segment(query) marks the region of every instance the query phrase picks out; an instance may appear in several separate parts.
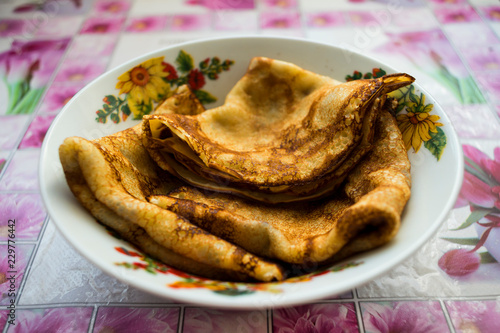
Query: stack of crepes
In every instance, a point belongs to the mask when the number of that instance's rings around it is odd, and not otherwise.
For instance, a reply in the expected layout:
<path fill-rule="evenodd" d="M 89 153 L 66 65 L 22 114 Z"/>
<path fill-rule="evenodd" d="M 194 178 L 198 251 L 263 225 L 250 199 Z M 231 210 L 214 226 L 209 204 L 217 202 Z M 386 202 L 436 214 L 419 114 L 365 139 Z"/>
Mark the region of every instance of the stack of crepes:
<path fill-rule="evenodd" d="M 278 281 L 311 269 L 330 264 L 359 252 L 369 250 L 389 242 L 399 230 L 402 212 L 410 196 L 410 165 L 400 132 L 390 110 L 395 104 L 386 94 L 415 81 L 408 74 L 394 74 L 375 79 L 359 80 L 344 83 L 310 72 L 290 63 L 260 57 L 252 59 L 246 73 L 231 90 L 222 106 L 206 110 L 187 86 L 181 87 L 151 115 L 144 117 L 141 123 L 127 130 L 92 141 L 76 137 L 67 138 L 60 148 L 60 156 L 69 186 L 76 197 L 94 217 L 151 256 L 179 269 L 213 279 L 245 281 Z"/>

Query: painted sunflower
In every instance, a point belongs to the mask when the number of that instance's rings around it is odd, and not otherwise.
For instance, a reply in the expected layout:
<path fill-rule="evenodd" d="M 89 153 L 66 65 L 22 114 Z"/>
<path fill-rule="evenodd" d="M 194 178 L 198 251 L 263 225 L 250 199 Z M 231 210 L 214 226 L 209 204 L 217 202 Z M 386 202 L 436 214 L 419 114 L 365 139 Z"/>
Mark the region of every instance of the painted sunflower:
<path fill-rule="evenodd" d="M 425 104 L 425 95 L 421 94 L 420 98 L 415 99 L 407 108 L 408 113 L 398 115 L 397 118 L 398 125 L 402 133 L 404 143 L 407 150 L 413 147 L 416 153 L 421 148 L 422 143 L 428 141 L 432 138 L 431 133 L 438 133 L 437 126 L 443 126 L 443 124 L 438 122 L 440 118 L 439 116 L 430 114 L 434 104 Z"/>
<path fill-rule="evenodd" d="M 120 90 L 119 94 L 128 94 L 128 100 L 137 105 L 142 104 L 146 105 L 151 103 L 151 100 L 158 101 L 168 92 L 170 87 L 168 83 L 163 80 L 163 78 L 168 76 L 169 72 L 164 70 L 163 57 L 156 57 L 148 60 L 136 66 L 118 77 L 118 82 L 115 87 Z"/>

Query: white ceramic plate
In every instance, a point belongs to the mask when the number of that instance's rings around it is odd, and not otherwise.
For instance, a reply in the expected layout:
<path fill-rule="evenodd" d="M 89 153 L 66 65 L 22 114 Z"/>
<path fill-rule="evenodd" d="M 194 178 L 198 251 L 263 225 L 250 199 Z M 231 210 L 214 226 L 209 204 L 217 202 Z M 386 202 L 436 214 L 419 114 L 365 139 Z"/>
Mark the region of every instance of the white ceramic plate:
<path fill-rule="evenodd" d="M 126 120 L 121 109 L 115 110 L 116 116 L 100 114 L 107 122 L 98 122 L 96 111 L 103 108 L 103 98 L 108 95 L 107 102 L 113 104 L 113 97 L 124 99 L 125 94 L 120 95 L 116 86 L 119 76 L 146 61 L 159 57 L 177 70 L 177 81 L 198 75 L 198 81 L 192 81 L 206 97 L 213 96 L 218 102 L 207 104 L 208 108 L 220 104 L 229 90 L 245 72 L 250 59 L 255 56 L 264 56 L 291 62 L 311 71 L 341 80 L 356 72 L 369 73 L 375 68 L 381 68 L 389 73 L 397 72 L 393 68 L 369 58 L 330 45 L 296 39 L 265 37 L 239 37 L 197 41 L 178 45 L 144 55 L 104 74 L 80 91 L 65 107 L 54 121 L 46 136 L 42 149 L 39 176 L 42 196 L 50 216 L 66 239 L 86 258 L 108 274 L 126 283 L 156 295 L 187 303 L 228 308 L 262 308 L 294 305 L 340 294 L 375 278 L 405 260 L 433 235 L 453 205 L 460 189 L 463 173 L 462 151 L 449 119 L 435 101 L 415 83 L 414 98 L 426 96 L 425 105 L 434 104 L 429 115 L 437 115 L 442 125 L 432 141 L 422 145 L 417 153 L 412 147 L 408 152 L 412 165 L 412 195 L 403 214 L 401 228 L 395 239 L 384 247 L 359 255 L 320 272 L 278 283 L 245 284 L 214 281 L 196 278 L 146 260 L 143 256 L 136 254 L 132 246 L 112 236 L 87 213 L 74 198 L 65 181 L 58 155 L 58 148 L 66 137 L 77 136 L 93 139 L 125 129 L 137 123 L 131 115 Z M 212 81 L 205 72 L 203 87 L 200 74 L 211 65 L 218 77 Z M 231 69 L 225 71 L 221 66 L 226 59 L 233 61 L 224 63 Z M 400 114 L 407 114 L 408 110 L 402 110 Z"/>

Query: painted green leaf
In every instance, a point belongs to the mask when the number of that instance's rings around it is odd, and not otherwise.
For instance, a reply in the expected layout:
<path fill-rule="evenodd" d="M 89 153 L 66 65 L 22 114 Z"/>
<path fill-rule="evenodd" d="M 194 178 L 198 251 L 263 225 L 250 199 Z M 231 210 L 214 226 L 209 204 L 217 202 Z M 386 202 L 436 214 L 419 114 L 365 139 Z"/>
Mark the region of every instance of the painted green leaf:
<path fill-rule="evenodd" d="M 111 95 L 106 95 L 104 99 L 106 103 L 113 107 L 114 106 L 116 106 L 117 102 L 117 98 L 115 96 Z"/>
<path fill-rule="evenodd" d="M 468 245 L 475 246 L 479 241 L 480 240 L 476 237 L 472 238 L 454 238 L 444 237 L 440 239 L 442 239 L 450 242 L 455 244 L 464 245 Z"/>
<path fill-rule="evenodd" d="M 199 99 L 202 104 L 206 104 L 214 102 L 218 99 L 217 98 L 209 93 L 209 92 L 202 90 L 195 90 L 194 93 L 198 99 Z"/>
<path fill-rule="evenodd" d="M 216 57 L 213 57 L 211 60 L 211 64 L 215 66 L 218 66 L 220 63 L 220 58 Z"/>
<path fill-rule="evenodd" d="M 254 291 L 248 290 L 241 290 L 234 288 L 235 289 L 231 288 L 230 289 L 220 290 L 213 291 L 216 293 L 228 296 L 237 296 L 250 294 L 254 293 Z"/>
<path fill-rule="evenodd" d="M 446 135 L 445 134 L 443 130 L 436 126 L 437 132 L 429 132 L 431 139 L 427 141 L 424 142 L 424 145 L 436 158 L 439 161 L 446 145 L 447 141 Z"/>
<path fill-rule="evenodd" d="M 183 50 L 181 50 L 178 55 L 175 61 L 178 66 L 177 69 L 181 72 L 186 73 L 193 69 L 194 67 L 194 62 L 192 56 L 188 53 Z"/>
<path fill-rule="evenodd" d="M 136 120 L 141 120 L 143 116 L 149 114 L 153 109 L 153 105 L 151 101 L 149 103 L 145 104 L 146 103 L 137 104 L 134 106 L 136 111 L 137 111 L 137 115 L 135 112 L 133 119 Z"/>
<path fill-rule="evenodd" d="M 451 229 L 454 231 L 464 229 L 475 223 L 485 216 L 492 212 L 492 209 L 488 208 L 478 208 L 471 212 L 471 213 L 468 217 L 465 222 L 455 229 Z"/>
<path fill-rule="evenodd" d="M 379 78 L 387 74 L 386 71 L 381 68 L 378 68 L 373 70 L 374 78 Z"/>
<path fill-rule="evenodd" d="M 98 122 L 103 124 L 107 122 L 106 113 L 102 110 L 101 109 L 96 112 L 97 116 L 95 119 Z"/>
<path fill-rule="evenodd" d="M 409 97 L 410 101 L 418 105 L 419 103 L 420 105 L 420 99 L 418 95 L 411 93 L 410 93 Z"/>
<path fill-rule="evenodd" d="M 483 253 L 479 253 L 480 257 L 480 260 L 481 264 L 495 263 L 499 263 L 498 262 L 489 252 L 481 252 Z"/>
<path fill-rule="evenodd" d="M 422 107 L 422 112 L 428 113 L 432 111 L 434 105 L 430 103 Z"/>
<path fill-rule="evenodd" d="M 120 119 L 117 113 L 112 113 L 110 114 L 110 118 L 115 124 L 116 122 L 116 124 L 120 122 Z"/>
<path fill-rule="evenodd" d="M 401 88 L 389 94 L 392 98 L 395 98 L 398 103 L 396 110 L 395 109 L 396 114 L 403 110 L 405 108 L 408 97 L 411 93 L 413 85 L 409 85 L 411 86 Z"/>
<path fill-rule="evenodd" d="M 362 73 L 358 71 L 354 71 L 352 75 L 347 75 L 345 76 L 345 80 L 348 81 L 357 80 L 362 78 Z"/>
<path fill-rule="evenodd" d="M 121 106 L 121 112 L 124 114 L 128 116 L 131 114 L 130 107 L 129 109 L 128 103 L 127 105 L 126 103 Z"/>

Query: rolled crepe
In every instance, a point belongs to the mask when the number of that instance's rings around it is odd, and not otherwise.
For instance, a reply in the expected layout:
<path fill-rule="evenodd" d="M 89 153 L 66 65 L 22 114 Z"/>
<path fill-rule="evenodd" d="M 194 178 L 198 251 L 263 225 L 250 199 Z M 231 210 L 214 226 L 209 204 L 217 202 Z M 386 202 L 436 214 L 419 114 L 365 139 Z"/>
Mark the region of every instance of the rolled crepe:
<path fill-rule="evenodd" d="M 181 215 L 148 202 L 145 197 L 171 191 L 179 182 L 156 165 L 143 146 L 141 138 L 142 126 L 140 124 L 124 131 L 92 141 L 77 137 L 66 138 L 59 150 L 60 158 L 68 185 L 78 201 L 99 221 L 117 231 L 121 236 L 152 256 L 179 269 L 207 277 L 228 280 L 254 280 L 265 281 L 282 280 L 284 275 L 281 267 L 275 263 L 263 259 L 193 224 Z M 174 102 L 168 111 L 183 112 L 185 103 L 181 103 L 175 108 Z"/>
<path fill-rule="evenodd" d="M 201 191 L 193 187 L 183 186 L 174 190 L 168 195 L 151 196 L 147 200 L 166 209 L 174 211 L 212 233 L 239 245 L 249 251 L 258 255 L 277 259 L 290 263 L 299 264 L 331 262 L 359 252 L 372 249 L 387 243 L 396 235 L 400 225 L 402 212 L 410 196 L 410 165 L 401 135 L 394 118 L 388 111 L 383 110 L 376 124 L 375 131 L 374 147 L 356 166 L 348 176 L 345 185 L 334 194 L 322 200 L 272 205 L 262 203 L 232 195 L 215 192 Z"/>
<path fill-rule="evenodd" d="M 413 82 L 413 78 L 406 74 L 394 74 L 371 80 L 360 80 L 344 83 L 305 70 L 290 63 L 260 57 L 252 59 L 247 72 L 226 97 L 224 105 L 195 115 L 181 115 L 173 113 L 145 116 L 143 124 L 144 144 L 159 166 L 191 184 L 202 188 L 241 195 L 261 201 L 274 203 L 307 200 L 324 196 L 338 188 L 350 171 L 372 147 L 374 124 L 385 101 L 385 94 Z"/>

